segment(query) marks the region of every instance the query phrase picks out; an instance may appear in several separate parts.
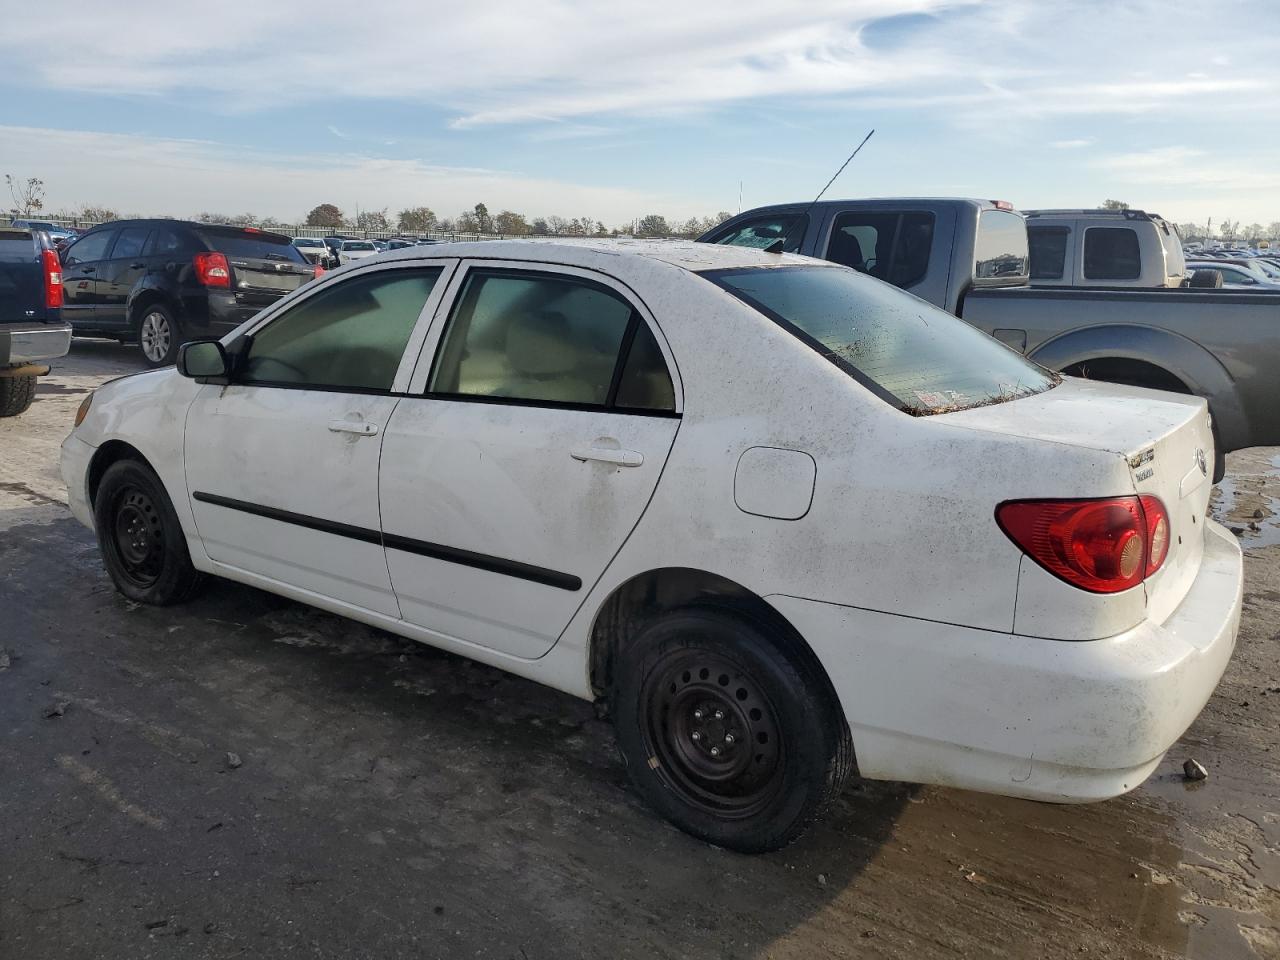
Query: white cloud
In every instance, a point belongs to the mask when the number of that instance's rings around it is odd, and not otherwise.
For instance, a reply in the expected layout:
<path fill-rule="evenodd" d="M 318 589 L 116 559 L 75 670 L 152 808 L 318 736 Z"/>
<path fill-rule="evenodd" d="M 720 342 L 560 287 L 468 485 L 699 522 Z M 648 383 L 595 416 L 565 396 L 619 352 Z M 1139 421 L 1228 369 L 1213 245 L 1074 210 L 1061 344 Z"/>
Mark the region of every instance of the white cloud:
<path fill-rule="evenodd" d="M 1179 145 L 1172 145 L 1102 157 L 1092 163 L 1092 168 L 1104 174 L 1108 182 L 1125 186 L 1126 198 L 1133 206 L 1158 210 L 1176 220 L 1203 220 L 1209 216 L 1230 215 L 1269 222 L 1280 218 L 1280 169 L 1269 163 L 1267 158 L 1243 157 Z"/>
<path fill-rule="evenodd" d="M 1076 139 L 1067 139 L 1057 140 L 1050 142 L 1049 146 L 1054 149 L 1064 150 L 1079 149 L 1092 146 L 1095 142 L 1094 138 L 1078 138 Z"/>
<path fill-rule="evenodd" d="M 697 201 L 635 189 L 585 186 L 498 169 L 451 167 L 414 160 L 392 160 L 354 154 L 326 154 L 310 151 L 289 157 L 209 141 L 159 138 L 107 133 L 0 126 L 0 155 L 15 169 L 37 169 L 48 185 L 75 183 L 75 193 L 61 192 L 49 195 L 46 209 L 71 208 L 85 202 L 105 204 L 128 213 L 189 217 L 206 210 L 232 214 L 248 211 L 292 222 L 320 202 L 334 202 L 341 208 L 375 209 L 427 205 L 443 216 L 454 216 L 473 199 L 482 197 L 493 211 L 509 208 L 533 215 L 589 213 L 609 223 L 620 223 L 653 210 L 678 217 L 708 213 Z"/>

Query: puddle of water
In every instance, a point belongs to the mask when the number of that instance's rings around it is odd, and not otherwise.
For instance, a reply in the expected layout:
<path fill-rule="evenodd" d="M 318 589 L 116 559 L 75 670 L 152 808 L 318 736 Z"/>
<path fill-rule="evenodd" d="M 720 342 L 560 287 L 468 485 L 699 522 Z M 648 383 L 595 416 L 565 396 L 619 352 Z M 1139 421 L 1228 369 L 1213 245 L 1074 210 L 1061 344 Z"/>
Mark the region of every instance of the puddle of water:
<path fill-rule="evenodd" d="M 1243 548 L 1252 549 L 1280 544 L 1280 505 L 1270 491 L 1280 488 L 1280 455 L 1265 457 L 1254 451 L 1247 451 L 1231 464 L 1232 469 L 1214 489 L 1210 501 L 1210 511 L 1213 518 L 1235 532 Z"/>

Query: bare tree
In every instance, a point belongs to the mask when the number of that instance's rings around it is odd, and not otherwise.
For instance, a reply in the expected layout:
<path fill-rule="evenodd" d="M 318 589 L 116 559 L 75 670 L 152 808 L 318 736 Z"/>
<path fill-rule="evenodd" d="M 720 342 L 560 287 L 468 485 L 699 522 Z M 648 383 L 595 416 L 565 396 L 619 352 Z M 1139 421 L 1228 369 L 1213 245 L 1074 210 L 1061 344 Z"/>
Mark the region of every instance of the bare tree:
<path fill-rule="evenodd" d="M 569 225 L 569 221 L 562 217 L 553 215 L 546 218 L 547 234 L 558 236 L 566 233 Z"/>
<path fill-rule="evenodd" d="M 5 181 L 15 205 L 10 209 L 13 217 L 29 217 L 43 209 L 44 188 L 43 181 L 38 178 L 32 177 L 24 181 L 16 179 L 11 174 L 5 174 Z"/>
<path fill-rule="evenodd" d="M 398 216 L 398 229 L 403 232 L 410 233 L 426 233 L 437 226 L 437 217 L 429 207 L 421 206 L 401 210 Z"/>

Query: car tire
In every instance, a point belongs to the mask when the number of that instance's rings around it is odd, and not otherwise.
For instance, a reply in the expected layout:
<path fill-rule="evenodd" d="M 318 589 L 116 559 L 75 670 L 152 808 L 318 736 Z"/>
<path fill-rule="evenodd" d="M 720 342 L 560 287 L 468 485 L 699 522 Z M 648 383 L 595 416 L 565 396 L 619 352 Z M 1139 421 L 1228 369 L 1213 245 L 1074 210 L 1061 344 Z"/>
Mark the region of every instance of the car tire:
<path fill-rule="evenodd" d="M 107 469 L 100 482 L 93 503 L 95 526 L 106 569 L 118 591 L 130 600 L 157 606 L 166 606 L 182 602 L 193 596 L 205 578 L 192 566 L 184 532 L 162 483 L 156 474 L 145 464 L 132 459 L 118 461 Z"/>
<path fill-rule="evenodd" d="M 170 309 L 162 304 L 156 303 L 144 307 L 138 313 L 136 332 L 136 339 L 144 361 L 151 367 L 155 368 L 173 364 L 182 341 L 181 329 Z"/>
<path fill-rule="evenodd" d="M 691 607 L 663 615 L 648 624 L 619 654 L 610 694 L 620 748 L 632 782 L 653 808 L 679 828 L 700 839 L 744 854 L 779 850 L 796 839 L 840 793 L 853 768 L 853 748 L 846 725 L 827 682 L 816 666 L 786 654 L 764 625 L 718 608 Z"/>
<path fill-rule="evenodd" d="M 34 401 L 37 377 L 33 376 L 0 377 L 0 418 L 17 416 L 28 410 Z"/>

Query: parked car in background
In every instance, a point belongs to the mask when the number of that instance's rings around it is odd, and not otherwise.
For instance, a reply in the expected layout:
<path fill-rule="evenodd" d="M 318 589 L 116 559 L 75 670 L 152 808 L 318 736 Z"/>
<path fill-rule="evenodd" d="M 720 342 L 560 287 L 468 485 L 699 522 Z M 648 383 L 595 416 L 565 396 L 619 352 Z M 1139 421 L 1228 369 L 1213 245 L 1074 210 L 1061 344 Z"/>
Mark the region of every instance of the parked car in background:
<path fill-rule="evenodd" d="M 73 239 L 76 235 L 74 230 L 46 221 L 33 220 L 21 218 L 12 220 L 10 225 L 17 228 L 45 232 L 49 237 L 51 242 L 56 243 L 65 240 Z"/>
<path fill-rule="evenodd" d="M 176 368 L 110 382 L 86 399 L 62 451 L 72 513 L 97 531 L 107 572 L 125 598 L 161 606 L 189 598 L 205 574 L 229 577 L 603 702 L 636 789 L 666 818 L 701 839 L 745 853 L 776 849 L 795 839 L 840 793 L 854 766 L 864 778 L 918 781 L 1050 801 L 1104 800 L 1139 786 L 1200 711 L 1229 663 L 1241 611 L 1242 552 L 1234 537 L 1208 518 L 1210 429 L 1204 400 L 1057 377 L 934 307 L 845 267 L 799 257 L 680 241 L 499 241 L 404 249 L 322 278 L 219 341 L 187 344 Z"/>
<path fill-rule="evenodd" d="M 1139 210 L 1056 209 L 1025 211 L 1030 253 L 1030 281 L 1033 286 L 1116 287 L 1185 287 L 1189 278 L 1182 246 L 1176 228 L 1158 215 Z"/>
<path fill-rule="evenodd" d="M 387 241 L 384 248 L 390 250 L 402 249 L 416 245 L 415 239 L 395 238 Z"/>
<path fill-rule="evenodd" d="M 1280 284 L 1259 267 L 1254 265 L 1251 261 L 1237 260 L 1221 259 L 1191 261 L 1188 265 L 1192 271 L 1218 271 L 1222 276 L 1224 288 L 1251 288 L 1258 292 L 1267 291 L 1274 287 L 1280 289 Z"/>
<path fill-rule="evenodd" d="M 252 228 L 179 221 L 178 220 L 120 220 L 94 228 L 66 248 L 62 255 L 64 290 L 63 315 L 77 335 L 110 337 L 138 343 L 143 358 L 152 367 L 172 363 L 182 342 L 201 337 L 220 336 L 316 276 L 320 267 L 307 261 L 289 237 Z"/>
<path fill-rule="evenodd" d="M 338 235 L 331 235 L 323 238 L 324 243 L 330 252 L 330 258 L 332 263 L 335 267 L 341 264 L 341 251 L 342 243 L 346 240 L 354 238 Z"/>
<path fill-rule="evenodd" d="M 374 239 L 371 241 L 378 252 L 382 252 L 389 248 L 386 240 Z"/>
<path fill-rule="evenodd" d="M 46 232 L 22 227 L 0 227 L 0 417 L 16 416 L 28 409 L 34 400 L 37 378 L 49 372 L 48 361 L 66 355 L 71 341 L 71 328 L 59 317 L 63 291 L 60 262 Z"/>
<path fill-rule="evenodd" d="M 328 247 L 321 238 L 309 237 L 297 237 L 292 240 L 293 245 L 298 248 L 305 258 L 312 263 L 316 263 L 325 268 L 336 267 L 338 262 L 333 259 Z"/>
<path fill-rule="evenodd" d="M 376 255 L 380 252 L 372 240 L 343 240 L 339 252 L 339 259 L 341 264 L 347 264 L 357 260 Z"/>
<path fill-rule="evenodd" d="M 1200 395 L 1209 399 L 1217 441 L 1215 478 L 1223 475 L 1225 452 L 1246 447 L 1280 444 L 1280 384 L 1270 372 L 1280 367 L 1280 345 L 1272 334 L 1280 320 L 1280 300 L 1268 294 L 1233 289 L 1207 290 L 1186 287 L 1030 286 L 1027 222 L 1008 204 L 982 200 L 924 198 L 803 202 L 747 211 L 708 232 L 700 241 L 796 251 L 842 263 L 904 289 L 959 316 L 1049 369 L 1099 380 Z"/>

